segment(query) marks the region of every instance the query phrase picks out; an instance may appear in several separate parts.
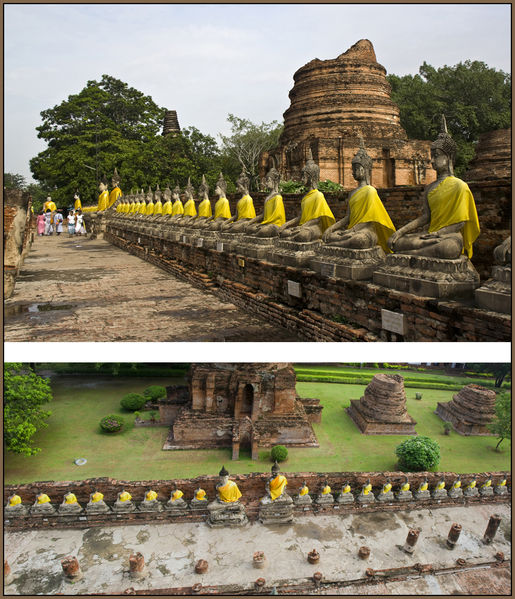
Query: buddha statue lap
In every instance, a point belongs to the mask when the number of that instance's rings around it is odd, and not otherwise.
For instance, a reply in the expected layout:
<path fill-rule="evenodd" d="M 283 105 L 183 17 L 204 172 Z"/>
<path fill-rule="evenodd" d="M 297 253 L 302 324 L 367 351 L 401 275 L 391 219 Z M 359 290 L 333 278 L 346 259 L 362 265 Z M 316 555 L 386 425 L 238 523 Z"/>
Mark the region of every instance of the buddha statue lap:
<path fill-rule="evenodd" d="M 38 493 L 35 502 L 32 506 L 30 510 L 30 515 L 53 515 L 56 513 L 56 509 L 51 503 L 51 501 L 48 495 L 44 493 Z"/>
<path fill-rule="evenodd" d="M 262 524 L 286 524 L 293 521 L 293 501 L 286 491 L 287 481 L 286 477 L 280 473 L 280 467 L 276 461 L 271 470 L 272 474 L 265 484 L 266 495 L 260 499 L 259 514 L 259 519 Z"/>
<path fill-rule="evenodd" d="M 94 492 L 90 494 L 88 502 L 86 506 L 86 512 L 94 514 L 103 513 L 107 513 L 111 511 L 111 509 L 104 501 L 104 495 L 100 492 L 95 490 Z"/>
<path fill-rule="evenodd" d="M 342 486 L 341 490 L 336 498 L 336 502 L 342 504 L 349 504 L 354 503 L 354 496 L 351 490 L 351 485 L 346 481 Z"/>
<path fill-rule="evenodd" d="M 4 508 L 4 513 L 6 518 L 19 516 L 23 516 L 27 515 L 28 511 L 27 506 L 23 505 L 21 497 L 15 493 L 10 495 Z"/>
<path fill-rule="evenodd" d="M 395 495 L 396 501 L 410 501 L 414 498 L 410 489 L 410 484 L 407 477 L 404 477 L 404 480 L 400 487 L 399 491 Z"/>
<path fill-rule="evenodd" d="M 394 498 L 394 493 L 393 495 L 391 480 L 387 477 L 385 482 L 382 487 L 382 488 L 377 497 L 377 500 L 381 502 L 393 502 Z"/>
<path fill-rule="evenodd" d="M 456 145 L 449 134 L 443 116 L 441 132 L 431 147 L 432 165 L 438 175 L 436 181 L 426 186 L 423 195 L 423 212 L 421 216 L 400 228 L 388 239 L 388 246 L 395 252 L 387 256 L 384 265 L 374 272 L 373 279 L 375 283 L 394 289 L 428 297 L 442 298 L 471 294 L 479 282 L 479 277 L 470 260 L 473 252 L 473 243 L 478 236 L 480 229 L 474 199 L 467 184 L 453 175 L 453 167 Z M 422 227 L 422 232 L 414 232 Z"/>
<path fill-rule="evenodd" d="M 243 233 L 250 221 L 256 217 L 255 209 L 253 204 L 253 200 L 249 193 L 250 180 L 244 169 L 236 181 L 237 191 L 243 195 L 238 202 L 236 208 L 236 214 L 230 218 L 226 219 L 222 224 L 220 228 L 221 232 L 230 234 Z"/>
<path fill-rule="evenodd" d="M 63 500 L 58 509 L 58 513 L 66 515 L 78 514 L 83 512 L 84 510 L 78 502 L 76 497 L 74 493 L 70 492 L 64 495 Z"/>
<path fill-rule="evenodd" d="M 496 247 L 493 252 L 494 262 L 492 269 L 492 276 L 475 291 L 475 295 L 476 305 L 487 310 L 503 313 L 511 314 L 511 235 L 506 240 Z"/>
<path fill-rule="evenodd" d="M 309 489 L 306 483 L 307 482 L 303 482 L 302 486 L 299 491 L 294 497 L 294 501 L 295 505 L 302 506 L 307 510 L 312 504 L 312 499 L 309 493 Z"/>
<path fill-rule="evenodd" d="M 238 526 L 242 526 L 248 522 L 244 506 L 238 501 L 242 495 L 236 483 L 229 479 L 229 473 L 223 466 L 219 474 L 220 480 L 216 487 L 217 496 L 215 500 L 209 503 L 207 507 L 209 514 L 207 522 L 211 527 Z"/>
<path fill-rule="evenodd" d="M 158 496 L 157 492 L 151 489 L 148 489 L 145 494 L 143 501 L 138 506 L 139 511 L 144 512 L 160 512 L 164 509 L 161 503 L 157 498 Z"/>
<path fill-rule="evenodd" d="M 132 512 L 136 510 L 136 505 L 132 502 L 132 498 L 131 494 L 123 489 L 122 491 L 117 494 L 117 498 L 113 506 L 113 511 L 116 513 L 127 513 Z"/>
<path fill-rule="evenodd" d="M 312 268 L 320 274 L 350 280 L 362 280 L 371 278 L 375 269 L 385 260 L 385 255 L 391 251 L 387 244 L 387 240 L 395 230 L 394 226 L 380 199 L 376 189 L 370 185 L 372 166 L 372 160 L 365 150 L 363 139 L 361 138 L 360 148 L 352 160 L 352 171 L 354 179 L 358 182 L 358 187 L 352 191 L 349 197 L 347 213 L 345 217 L 327 228 L 322 237 L 323 242 L 312 261 Z"/>
<path fill-rule="evenodd" d="M 427 476 L 419 485 L 416 491 L 414 491 L 414 495 L 415 499 L 421 501 L 427 500 L 431 498 Z"/>
<path fill-rule="evenodd" d="M 372 486 L 368 478 L 367 481 L 362 487 L 361 493 L 357 496 L 357 501 L 362 504 L 374 503 L 376 499 L 372 491 Z"/>

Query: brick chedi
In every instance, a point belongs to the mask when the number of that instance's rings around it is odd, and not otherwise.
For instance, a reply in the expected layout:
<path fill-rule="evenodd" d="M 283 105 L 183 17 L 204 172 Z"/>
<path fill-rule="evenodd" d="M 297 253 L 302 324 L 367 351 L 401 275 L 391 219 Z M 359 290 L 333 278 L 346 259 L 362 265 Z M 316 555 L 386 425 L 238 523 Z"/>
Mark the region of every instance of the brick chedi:
<path fill-rule="evenodd" d="M 261 157 L 261 172 L 273 165 L 280 171 L 283 179 L 300 180 L 301 170 L 306 161 L 307 149 L 311 148 L 314 160 L 320 167 L 320 180 L 328 179 L 341 184 L 347 189 L 354 188 L 351 161 L 359 147 L 359 135 L 363 136 L 367 151 L 373 160 L 371 184 L 379 188 L 427 183 L 435 179 L 435 174 L 430 165 L 430 141 L 409 140 L 400 123 L 399 110 L 390 97 L 391 89 L 386 77 L 386 69 L 377 62 L 372 42 L 361 40 L 335 59 L 325 60 L 314 59 L 299 69 L 294 75 L 294 86 L 289 95 L 291 104 L 284 114 L 284 128 L 278 147 Z"/>
<path fill-rule="evenodd" d="M 162 136 L 172 133 L 180 133 L 180 127 L 178 121 L 177 112 L 173 110 L 167 110 L 164 117 L 163 128 Z"/>
<path fill-rule="evenodd" d="M 347 412 L 363 434 L 404 434 L 413 435 L 417 434 L 414 427 L 416 421 L 408 415 L 406 408 L 406 395 L 404 387 L 404 379 L 399 375 L 378 374 L 374 376 L 372 380 L 366 388 L 363 397 L 359 400 L 352 400 Z"/>
<path fill-rule="evenodd" d="M 462 388 L 453 398 L 450 402 L 444 403 L 438 402 L 435 413 L 443 420 L 451 423 L 456 432 L 463 435 L 474 435 L 481 436 L 492 435 L 487 425 L 491 423 L 495 416 L 496 392 L 475 384 L 471 384 Z"/>
<path fill-rule="evenodd" d="M 165 401 L 169 406 L 165 411 L 171 426 L 169 435 L 163 449 L 181 449 L 223 447 L 232 447 L 234 459 L 238 459 L 240 448 L 249 448 L 253 459 L 257 459 L 259 447 L 269 447 L 279 444 L 301 447 L 319 446 L 310 423 L 319 418 L 320 409 L 315 406 L 315 400 L 308 399 L 306 408 L 295 392 L 296 376 L 292 365 L 284 363 L 260 364 L 210 364 L 192 364 L 188 377 L 189 397 L 185 405 L 183 393 L 175 393 Z"/>
<path fill-rule="evenodd" d="M 511 179 L 511 128 L 507 129 L 497 130 L 480 135 L 474 158 L 470 163 L 467 171 L 464 177 L 465 181 L 481 181 L 505 179 Z"/>

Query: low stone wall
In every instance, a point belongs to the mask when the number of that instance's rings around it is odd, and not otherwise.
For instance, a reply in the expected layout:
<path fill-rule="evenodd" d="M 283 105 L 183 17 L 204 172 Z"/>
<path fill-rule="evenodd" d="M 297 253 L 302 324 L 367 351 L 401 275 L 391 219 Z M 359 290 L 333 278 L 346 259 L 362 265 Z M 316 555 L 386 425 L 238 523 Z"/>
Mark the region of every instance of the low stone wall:
<path fill-rule="evenodd" d="M 109 478 L 88 479 L 80 481 L 44 481 L 26 484 L 4 486 L 4 505 L 13 492 L 21 496 L 23 505 L 32 506 L 38 493 L 43 492 L 49 496 L 53 505 L 58 506 L 66 493 L 73 492 L 83 507 L 88 503 L 91 492 L 98 491 L 104 494 L 104 501 L 111 506 L 122 489 L 128 491 L 136 504 L 143 500 L 145 492 L 149 489 L 156 491 L 158 501 L 165 503 L 170 497 L 171 492 L 177 488 L 182 490 L 187 501 L 193 498 L 195 490 L 200 487 L 206 491 L 208 500 L 213 500 L 216 495 L 215 487 L 219 480 L 218 476 L 202 476 L 191 479 L 134 481 L 120 481 Z M 104 514 L 48 515 L 33 515 L 9 517 L 4 513 L 4 525 L 10 529 L 20 529 L 56 527 L 61 528 L 86 528 L 97 526 L 154 523 L 160 521 L 172 522 L 205 521 L 208 509 L 202 510 L 189 510 L 185 515 L 174 515 L 167 511 L 157 512 L 142 512 L 138 510 L 127 514 L 108 513 Z M 390 478 L 395 492 L 404 480 L 405 474 L 401 472 L 330 472 L 324 473 L 298 472 L 286 474 L 288 481 L 288 493 L 293 497 L 306 482 L 313 500 L 328 480 L 334 496 L 338 494 L 343 484 L 348 482 L 356 498 L 362 487 L 370 479 L 374 494 L 379 493 L 386 478 Z M 333 504 L 324 507 L 314 503 L 310 506 L 295 506 L 296 513 L 335 513 L 375 511 L 389 511 L 424 508 L 433 508 L 482 502 L 489 503 L 511 502 L 511 473 L 507 478 L 508 492 L 504 495 L 494 495 L 490 497 L 463 498 L 453 499 L 449 497 L 439 500 L 396 502 L 385 504 L 377 502 L 364 506 L 355 501 L 351 504 Z M 254 520 L 258 517 L 259 499 L 264 496 L 265 482 L 270 477 L 269 472 L 230 476 L 237 483 L 243 495 L 240 501 L 245 505 L 249 519 Z M 457 474 L 446 472 L 431 473 L 424 472 L 407 475 L 413 492 L 427 476 L 430 490 L 443 478 L 448 489 L 456 479 Z M 463 488 L 475 475 L 478 487 L 490 477 L 493 485 L 505 477 L 503 472 L 461 474 Z"/>
<path fill-rule="evenodd" d="M 303 339 L 319 341 L 511 341 L 511 317 L 473 307 L 471 302 L 429 299 L 393 290 L 365 281 L 347 281 L 322 276 L 311 270 L 304 270 L 241 256 L 235 253 L 220 252 L 179 242 L 164 241 L 154 236 L 131 232 L 108 222 L 105 240 L 163 269 L 177 277 L 210 291 L 262 318 L 293 331 Z M 406 333 L 401 335 L 382 329 L 382 309 L 403 314 L 407 325 Z M 288 280 L 300 284 L 300 298 L 288 294 Z"/>

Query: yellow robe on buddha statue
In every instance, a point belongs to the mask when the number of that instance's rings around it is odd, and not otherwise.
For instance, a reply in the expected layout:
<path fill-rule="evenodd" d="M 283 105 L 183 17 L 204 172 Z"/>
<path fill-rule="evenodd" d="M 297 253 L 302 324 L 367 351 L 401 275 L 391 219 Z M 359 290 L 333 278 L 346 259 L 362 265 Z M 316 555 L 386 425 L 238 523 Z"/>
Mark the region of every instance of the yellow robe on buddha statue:
<path fill-rule="evenodd" d="M 271 198 L 265 203 L 263 221 L 259 224 L 273 224 L 278 226 L 282 226 L 286 221 L 284 205 L 282 196 L 279 193 Z"/>
<path fill-rule="evenodd" d="M 348 229 L 350 229 L 358 224 L 370 222 L 374 223 L 379 244 L 386 253 L 390 253 L 391 251 L 387 244 L 389 237 L 395 232 L 395 228 L 374 187 L 370 185 L 366 185 L 353 193 L 349 201 L 350 215 Z"/>
<path fill-rule="evenodd" d="M 313 189 L 304 196 L 301 203 L 301 219 L 298 225 L 302 225 L 309 221 L 317 218 L 321 218 L 322 233 L 330 226 L 335 223 L 335 218 L 322 192 L 317 189 Z"/>
<path fill-rule="evenodd" d="M 185 214 L 184 213 L 184 207 L 181 200 L 177 200 L 173 203 L 172 216 Z"/>
<path fill-rule="evenodd" d="M 107 209 L 109 200 L 109 194 L 107 190 L 106 190 L 102 192 L 101 193 L 98 198 L 98 203 L 97 210 L 100 211 Z"/>
<path fill-rule="evenodd" d="M 80 198 L 76 199 L 75 198 L 74 205 L 74 209 L 77 210 L 81 210 L 82 208 L 82 204 Z"/>
<path fill-rule="evenodd" d="M 253 203 L 251 196 L 247 194 L 240 199 L 237 204 L 237 217 L 236 221 L 244 218 L 247 219 L 251 219 L 256 217 L 256 215 Z"/>
<path fill-rule="evenodd" d="M 218 488 L 219 497 L 221 501 L 229 503 L 237 501 L 242 495 L 237 485 L 234 481 L 229 481 L 223 486 Z"/>
<path fill-rule="evenodd" d="M 431 219 L 428 232 L 436 232 L 445 227 L 461 222 L 465 222 L 462 232 L 464 248 L 462 253 L 466 253 L 470 259 L 473 254 L 473 243 L 479 235 L 480 229 L 474 198 L 467 184 L 463 181 L 453 176 L 447 177 L 427 194 L 428 203 L 431 211 Z"/>
<path fill-rule="evenodd" d="M 152 200 L 146 205 L 145 215 L 153 215 L 155 206 Z"/>
<path fill-rule="evenodd" d="M 163 204 L 162 209 L 162 214 L 165 215 L 172 215 L 173 211 L 173 206 L 171 200 L 168 200 Z"/>
<path fill-rule="evenodd" d="M 154 215 L 159 214 L 163 215 L 163 206 L 161 201 L 157 201 L 154 206 Z"/>
<path fill-rule="evenodd" d="M 220 197 L 217 201 L 215 205 L 215 219 L 219 218 L 223 218 L 227 219 L 231 218 L 230 204 L 226 197 Z"/>
<path fill-rule="evenodd" d="M 146 211 L 147 205 L 145 201 L 143 201 L 140 203 L 139 214 L 145 215 L 146 213 Z"/>
<path fill-rule="evenodd" d="M 269 484 L 271 499 L 274 500 L 281 496 L 287 484 L 287 478 L 283 475 L 277 475 Z"/>
<path fill-rule="evenodd" d="M 184 208 L 184 216 L 197 216 L 197 211 L 195 207 L 194 199 L 190 199 L 185 203 Z"/>
<path fill-rule="evenodd" d="M 211 217 L 212 215 L 212 210 L 211 203 L 209 199 L 205 199 L 199 204 L 198 211 L 198 217 Z"/>
<path fill-rule="evenodd" d="M 116 201 L 117 199 L 123 195 L 121 189 L 117 186 L 113 188 L 109 194 L 109 198 L 108 205 L 107 207 L 111 207 Z"/>

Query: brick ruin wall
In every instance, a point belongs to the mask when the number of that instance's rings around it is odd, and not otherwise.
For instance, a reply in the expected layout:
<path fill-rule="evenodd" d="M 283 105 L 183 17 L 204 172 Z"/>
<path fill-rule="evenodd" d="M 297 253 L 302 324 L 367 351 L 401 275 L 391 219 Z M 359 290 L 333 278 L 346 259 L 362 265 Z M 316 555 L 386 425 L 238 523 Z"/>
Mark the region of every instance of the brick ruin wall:
<path fill-rule="evenodd" d="M 77 481 L 44 481 L 14 485 L 4 485 L 4 506 L 11 494 L 16 493 L 22 498 L 22 504 L 33 505 L 37 493 L 44 492 L 49 496 L 53 505 L 62 504 L 64 493 L 73 492 L 83 507 L 88 503 L 90 494 L 96 491 L 103 493 L 105 502 L 110 506 L 114 503 L 119 492 L 124 489 L 132 495 L 133 502 L 139 503 L 148 489 L 156 490 L 158 501 L 166 502 L 175 488 L 182 489 L 186 501 L 190 501 L 198 487 L 205 489 L 209 502 L 216 497 L 215 487 L 219 480 L 219 476 L 202 476 L 190 479 L 134 481 L 120 481 L 109 478 L 100 478 Z M 33 528 L 87 528 L 97 526 L 155 523 L 160 521 L 171 522 L 204 521 L 208 510 L 191 511 L 183 515 L 172 515 L 168 511 L 156 512 L 141 512 L 137 510 L 127 514 L 116 513 L 42 516 L 32 515 L 4 518 L 4 525 L 11 530 L 21 530 Z M 390 478 L 393 486 L 396 491 L 406 475 L 400 472 L 306 472 L 286 473 L 288 481 L 288 493 L 292 496 L 296 494 L 305 481 L 314 499 L 327 480 L 335 496 L 345 482 L 349 482 L 355 498 L 369 478 L 375 494 L 379 493 L 386 478 Z M 382 512 L 423 508 L 434 508 L 477 503 L 503 503 L 511 501 L 511 474 L 496 472 L 461 474 L 463 487 L 475 476 L 478 487 L 490 477 L 494 485 L 506 476 L 508 494 L 484 497 L 419 501 L 413 501 L 384 505 L 377 502 L 369 506 L 363 506 L 357 503 L 338 506 L 338 513 L 355 513 L 377 511 Z M 245 506 L 249 519 L 256 520 L 258 515 L 259 501 L 265 494 L 265 484 L 271 473 L 253 473 L 230 476 L 238 485 L 242 493 L 241 501 Z M 443 478 L 448 490 L 457 477 L 455 473 L 445 472 L 429 473 L 409 473 L 408 478 L 413 491 L 427 477 L 430 490 Z M 295 513 L 335 513 L 335 506 L 325 507 L 314 504 L 307 511 L 303 505 L 295 508 Z"/>

